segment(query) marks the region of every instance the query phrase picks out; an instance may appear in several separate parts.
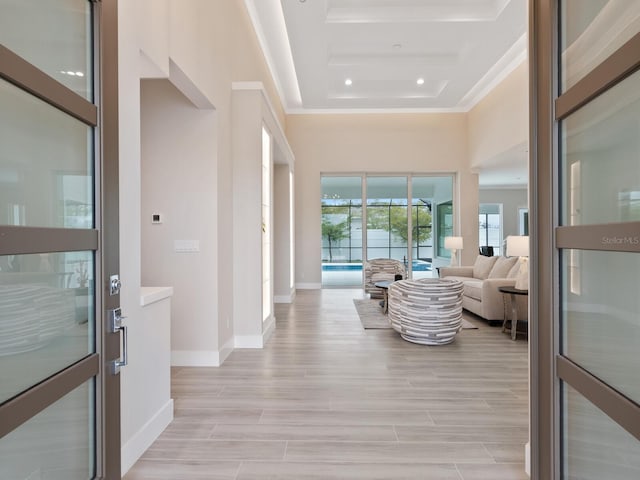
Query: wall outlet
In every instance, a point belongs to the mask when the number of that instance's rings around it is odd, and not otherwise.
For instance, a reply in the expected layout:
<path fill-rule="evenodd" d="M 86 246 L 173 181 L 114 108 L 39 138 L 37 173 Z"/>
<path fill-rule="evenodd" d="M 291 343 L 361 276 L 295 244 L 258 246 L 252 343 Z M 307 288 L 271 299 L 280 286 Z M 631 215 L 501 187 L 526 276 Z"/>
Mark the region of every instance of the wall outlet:
<path fill-rule="evenodd" d="M 163 218 L 162 214 L 158 213 L 153 213 L 151 223 L 154 224 L 162 224 L 163 222 Z"/>

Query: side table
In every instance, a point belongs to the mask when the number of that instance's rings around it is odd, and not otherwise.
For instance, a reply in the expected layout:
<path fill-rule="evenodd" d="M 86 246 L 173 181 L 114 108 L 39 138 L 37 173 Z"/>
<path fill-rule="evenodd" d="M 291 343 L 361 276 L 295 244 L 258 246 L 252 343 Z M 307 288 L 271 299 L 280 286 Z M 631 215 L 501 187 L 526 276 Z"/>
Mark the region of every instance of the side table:
<path fill-rule="evenodd" d="M 374 284 L 374 285 L 382 290 L 383 294 L 383 302 L 382 306 L 383 310 L 383 313 L 387 314 L 388 312 L 388 290 L 389 286 L 394 282 L 389 280 L 385 280 L 383 281 L 379 281 Z"/>
<path fill-rule="evenodd" d="M 497 289 L 502 293 L 510 295 L 511 305 L 511 336 L 512 340 L 516 340 L 517 328 L 517 320 L 518 322 L 517 314 L 516 295 L 528 295 L 528 290 L 523 290 L 517 289 L 514 287 L 504 286 Z M 502 332 L 506 332 L 506 326 L 508 318 L 505 311 L 504 321 L 502 327 Z"/>

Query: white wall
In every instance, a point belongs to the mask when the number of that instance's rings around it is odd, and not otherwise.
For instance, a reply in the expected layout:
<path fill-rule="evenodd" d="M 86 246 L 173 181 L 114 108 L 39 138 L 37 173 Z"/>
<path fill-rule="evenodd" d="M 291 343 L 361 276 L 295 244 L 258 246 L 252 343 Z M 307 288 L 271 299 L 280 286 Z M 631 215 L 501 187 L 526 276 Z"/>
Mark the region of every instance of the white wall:
<path fill-rule="evenodd" d="M 170 288 L 142 288 L 140 297 L 141 315 L 130 321 L 126 321 L 129 331 L 129 365 L 121 369 L 123 406 L 121 412 L 122 432 L 122 470 L 123 474 L 130 468 L 173 419 L 173 401 L 170 397 L 170 342 L 171 296 L 174 291 Z"/>
<path fill-rule="evenodd" d="M 468 118 L 468 143 L 470 164 L 472 168 L 479 169 L 492 166 L 495 159 L 521 145 L 525 147 L 528 143 L 529 127 L 528 64 L 526 60 L 501 82 L 467 114 Z"/>
<path fill-rule="evenodd" d="M 174 363 L 193 352 L 199 355 L 218 355 L 218 330 L 215 321 L 218 292 L 216 279 L 212 277 L 217 259 L 216 210 L 216 198 L 211 189 L 217 179 L 215 159 L 216 141 L 216 111 L 198 109 L 167 80 L 143 80 L 141 86 L 142 190 L 142 284 L 147 285 L 173 285 L 175 292 L 172 307 L 171 349 L 174 355 Z M 175 252 L 175 241 L 197 241 L 200 251 L 191 253 Z M 161 213 L 162 224 L 151 224 L 152 213 Z"/>
<path fill-rule="evenodd" d="M 296 285 L 303 288 L 319 287 L 321 282 L 320 173 L 388 172 L 403 173 L 456 173 L 454 200 L 457 209 L 456 232 L 464 236 L 463 264 L 474 261 L 478 246 L 478 176 L 471 172 L 467 155 L 467 127 L 465 114 L 375 114 L 371 115 L 291 115 L 287 122 L 287 135 L 296 158 L 295 202 L 296 206 L 295 228 L 296 232 Z"/>
<path fill-rule="evenodd" d="M 144 315 L 140 302 L 142 252 L 143 248 L 141 222 L 149 222 L 148 216 L 141 217 L 141 78 L 168 78 L 199 110 L 184 103 L 184 99 L 168 90 L 158 97 L 159 103 L 197 127 L 200 134 L 197 140 L 188 132 L 193 143 L 179 153 L 172 149 L 174 165 L 184 159 L 209 169 L 199 180 L 200 191 L 193 192 L 183 176 L 179 186 L 164 190 L 169 199 L 194 215 L 177 221 L 172 209 L 164 230 L 184 228 L 188 234 L 202 237 L 200 258 L 206 257 L 208 264 L 207 286 L 200 285 L 201 265 L 184 265 L 191 260 L 177 261 L 174 255 L 145 260 L 145 281 L 153 282 L 176 278 L 175 304 L 176 316 L 172 322 L 189 327 L 174 335 L 186 363 L 214 365 L 223 360 L 233 346 L 233 257 L 233 240 L 231 128 L 231 85 L 233 81 L 261 81 L 272 104 L 276 117 L 284 125 L 284 114 L 242 0 L 143 0 L 119 2 L 119 24 L 120 230 L 120 272 L 123 284 L 121 306 L 129 324 L 140 322 Z M 147 400 L 148 394 L 134 389 L 136 375 L 148 373 L 135 364 L 123 375 L 122 404 L 124 410 L 132 401 L 148 405 L 138 419 L 145 424 L 158 414 Z M 181 126 L 170 123 L 165 127 L 158 122 L 149 126 L 151 135 L 145 135 L 145 150 L 151 151 L 165 140 L 173 138 Z M 131 440 L 136 424 L 128 422 L 123 428 L 123 446 Z M 157 244 L 148 247 L 165 254 L 170 248 L 156 237 Z M 151 209 L 160 202 L 153 190 L 146 201 Z M 198 204 L 200 209 L 182 202 L 182 198 Z M 178 237 L 175 229 L 165 238 L 172 239 Z M 159 155 L 149 161 L 169 161 Z M 194 313 L 189 303 L 197 296 Z M 147 105 L 149 109 L 158 108 L 154 101 Z M 207 307 L 202 304 L 203 297 L 209 302 Z M 157 111 L 166 118 L 165 111 Z"/>

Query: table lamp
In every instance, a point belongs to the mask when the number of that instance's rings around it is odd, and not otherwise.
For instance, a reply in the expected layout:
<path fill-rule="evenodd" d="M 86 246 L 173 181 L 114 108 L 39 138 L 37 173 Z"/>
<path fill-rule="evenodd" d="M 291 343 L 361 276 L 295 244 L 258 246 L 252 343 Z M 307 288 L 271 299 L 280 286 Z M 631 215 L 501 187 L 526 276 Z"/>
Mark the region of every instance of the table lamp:
<path fill-rule="evenodd" d="M 451 250 L 451 261 L 450 266 L 458 266 L 457 254 L 457 250 L 463 250 L 463 237 L 455 236 L 450 237 L 445 237 L 444 244 L 445 248 Z"/>
<path fill-rule="evenodd" d="M 519 265 L 520 265 L 516 281 L 515 288 L 522 290 L 528 290 L 528 267 L 529 245 L 529 236 L 507 236 L 506 256 L 511 257 L 515 256 L 519 257 Z"/>

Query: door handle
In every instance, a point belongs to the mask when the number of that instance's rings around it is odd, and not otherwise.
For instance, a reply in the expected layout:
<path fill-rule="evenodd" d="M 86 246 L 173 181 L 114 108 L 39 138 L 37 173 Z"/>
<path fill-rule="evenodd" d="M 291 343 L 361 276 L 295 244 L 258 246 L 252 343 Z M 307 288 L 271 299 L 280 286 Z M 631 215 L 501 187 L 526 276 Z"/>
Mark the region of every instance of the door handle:
<path fill-rule="evenodd" d="M 122 340 L 122 354 L 120 358 L 113 360 L 109 362 L 111 374 L 116 375 L 120 373 L 120 368 L 128 364 L 128 333 L 127 326 L 123 325 L 123 321 L 126 317 L 122 316 L 121 308 L 119 308 L 108 310 L 108 317 L 109 333 L 119 333 L 120 331 L 123 333 Z"/>

